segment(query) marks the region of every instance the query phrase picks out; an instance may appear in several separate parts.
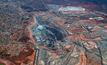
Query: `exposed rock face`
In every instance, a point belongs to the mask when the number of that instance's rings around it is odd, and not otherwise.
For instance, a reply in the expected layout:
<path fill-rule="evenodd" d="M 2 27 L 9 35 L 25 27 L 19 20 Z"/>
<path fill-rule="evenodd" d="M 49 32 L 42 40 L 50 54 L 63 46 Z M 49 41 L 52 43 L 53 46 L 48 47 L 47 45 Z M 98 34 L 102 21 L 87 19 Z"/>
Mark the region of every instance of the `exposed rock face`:
<path fill-rule="evenodd" d="M 0 43 L 0 63 L 6 65 L 33 65 L 34 61 L 36 61 L 35 58 L 36 53 L 35 55 L 34 45 L 39 43 L 36 42 L 36 38 L 33 38 L 32 27 L 36 24 L 34 19 L 33 16 L 40 16 L 41 18 L 42 23 L 40 24 L 47 24 L 50 26 L 46 28 L 56 35 L 57 39 L 55 42 L 56 46 L 55 44 L 56 49 L 52 49 L 48 48 L 45 46 L 38 46 L 38 47 L 40 50 L 40 56 L 38 60 L 38 63 L 40 65 L 107 65 L 107 29 L 106 27 L 107 23 L 102 23 L 107 20 L 106 16 L 94 12 L 90 12 L 96 15 L 103 17 L 102 16 L 104 17 L 104 21 L 101 20 L 100 22 L 96 20 L 90 20 L 88 14 L 91 14 L 87 12 L 88 13 L 86 19 L 84 14 L 83 19 L 80 17 L 72 17 L 64 15 L 61 15 L 60 13 L 56 15 L 56 14 L 52 12 L 48 12 L 46 8 L 44 6 L 46 5 L 41 5 L 41 1 L 39 0 L 0 0 Z M 58 0 L 58 2 L 55 1 L 57 0 L 53 0 L 52 2 L 57 3 L 63 2 L 63 0 Z M 36 12 L 39 10 L 35 10 L 38 9 L 46 12 Z M 65 4 L 68 2 L 71 2 L 71 0 L 67 0 Z M 64 31 L 60 31 L 60 29 L 64 29 Z M 51 0 L 48 0 L 48 2 L 51 2 Z M 65 34 L 66 34 L 66 36 L 62 35 Z M 90 15 L 93 16 L 92 14 Z"/>
<path fill-rule="evenodd" d="M 58 25 L 68 31 L 67 39 L 66 42 L 59 42 L 63 45 L 64 43 L 69 44 L 71 44 L 68 47 L 71 45 L 71 48 L 68 48 L 62 51 L 61 48 L 59 51 L 59 49 L 56 51 L 52 53 L 49 53 L 48 60 L 46 60 L 50 63 L 47 65 L 93 65 L 91 64 L 96 65 L 101 65 L 105 64 L 106 65 L 106 58 L 104 58 L 102 57 L 106 55 L 103 55 L 107 53 L 105 52 L 106 53 L 102 52 L 105 50 L 106 52 L 106 48 L 101 46 L 103 46 L 103 44 L 105 45 L 106 40 L 104 42 L 103 41 L 105 37 L 105 40 L 106 38 L 106 37 L 105 33 L 107 32 L 102 31 L 105 29 L 101 27 L 100 26 L 95 20 L 79 20 L 78 22 L 76 21 L 72 23 L 67 23 L 66 24 L 62 23 L 60 25 L 61 20 L 63 22 L 62 20 L 66 20 L 64 19 L 60 20 L 59 18 L 55 18 L 55 20 L 54 22 L 54 17 L 50 20 L 52 21 L 51 23 L 55 22 L 53 23 L 57 26 L 58 26 Z M 92 26 L 91 32 L 88 31 L 87 33 L 87 30 L 81 27 L 81 25 L 85 25 Z M 52 14 L 47 16 L 46 17 L 41 14 L 39 15 L 44 17 L 43 18 L 49 17 L 53 15 Z M 104 33 L 104 37 L 104 38 L 102 38 L 103 36 L 102 36 Z M 67 24 L 70 26 L 68 28 Z M 65 46 L 63 48 L 67 46 L 65 44 Z M 60 24 L 55 24 L 58 23 Z M 100 42 L 103 42 L 103 43 L 102 43 Z M 52 52 L 51 50 L 50 52 Z M 60 54 L 59 52 L 60 50 Z M 56 20 L 57 19 L 59 20 Z M 64 25 L 61 25 L 62 24 Z"/>

